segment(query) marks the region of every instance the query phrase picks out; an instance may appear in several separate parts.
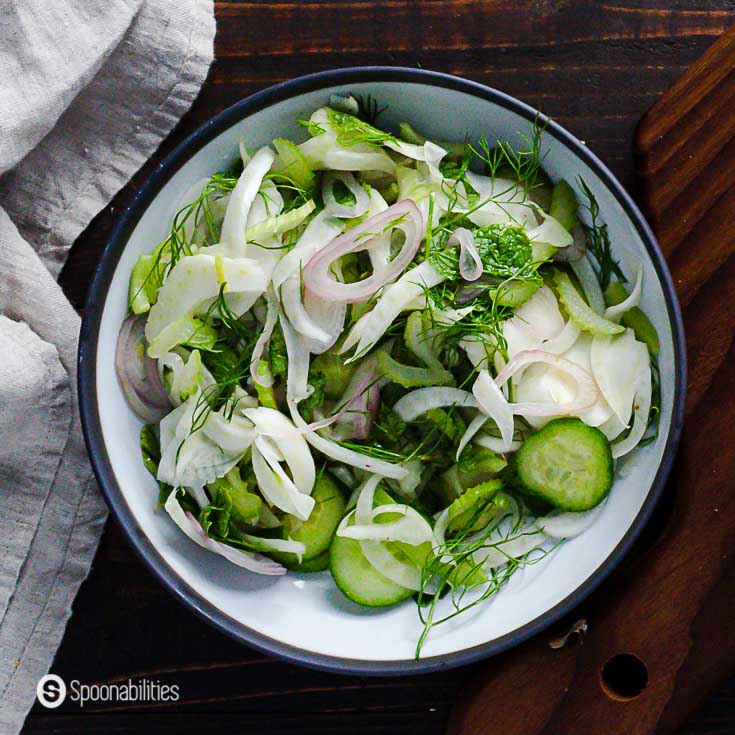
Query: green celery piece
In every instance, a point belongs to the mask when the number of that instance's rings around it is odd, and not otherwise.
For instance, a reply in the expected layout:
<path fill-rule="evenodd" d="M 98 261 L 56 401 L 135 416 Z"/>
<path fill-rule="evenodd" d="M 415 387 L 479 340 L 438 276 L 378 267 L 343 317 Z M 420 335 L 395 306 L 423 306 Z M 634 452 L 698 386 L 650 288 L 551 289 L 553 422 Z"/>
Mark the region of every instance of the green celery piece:
<path fill-rule="evenodd" d="M 214 347 L 218 337 L 216 330 L 199 319 L 191 316 L 187 316 L 170 323 L 151 341 L 147 350 L 150 357 L 159 358 L 178 345 L 186 345 L 210 352 Z"/>
<path fill-rule="evenodd" d="M 512 503 L 509 496 L 500 492 L 502 485 L 501 480 L 491 480 L 470 488 L 449 506 L 449 521 L 446 529 L 450 534 L 462 531 L 476 532 L 484 528 Z"/>
<path fill-rule="evenodd" d="M 153 477 L 157 477 L 158 467 L 161 457 L 159 440 L 156 431 L 156 427 L 152 424 L 146 424 L 141 428 L 140 437 L 141 452 L 144 465 Z"/>
<path fill-rule="evenodd" d="M 578 210 L 579 204 L 576 194 L 567 181 L 561 179 L 554 186 L 552 192 L 551 205 L 549 213 L 556 220 L 569 232 L 579 223 L 578 216 Z"/>
<path fill-rule="evenodd" d="M 560 270 L 555 275 L 555 282 L 560 300 L 566 309 L 570 317 L 580 329 L 594 334 L 613 335 L 623 332 L 625 328 L 596 314 L 586 303 L 577 291 L 568 275 Z"/>
<path fill-rule="evenodd" d="M 142 314 L 148 312 L 155 301 L 157 290 L 160 284 L 154 271 L 158 259 L 155 254 L 140 255 L 132 270 L 129 285 L 129 305 L 134 314 Z"/>
<path fill-rule="evenodd" d="M 658 356 L 660 348 L 659 338 L 655 328 L 645 313 L 638 307 L 633 307 L 624 313 L 621 318 L 621 325 L 632 329 L 637 339 L 647 345 L 650 354 L 654 357 Z M 606 306 L 614 306 L 623 302 L 628 296 L 627 290 L 621 282 L 615 281 L 610 283 L 604 294 Z"/>
<path fill-rule="evenodd" d="M 431 141 L 447 151 L 446 159 L 458 162 L 462 162 L 467 150 L 467 145 L 464 143 L 441 140 Z M 417 131 L 408 122 L 403 122 L 398 125 L 399 137 L 405 141 L 417 145 L 423 145 L 429 139 Z"/>
<path fill-rule="evenodd" d="M 377 353 L 378 367 L 382 375 L 405 388 L 424 387 L 439 385 L 454 385 L 455 381 L 451 373 L 445 370 L 438 371 L 431 368 L 410 366 L 397 362 L 386 351 L 382 350 Z"/>
<path fill-rule="evenodd" d="M 316 207 L 314 200 L 310 199 L 304 204 L 297 208 L 276 216 L 267 217 L 246 230 L 245 237 L 247 242 L 259 242 L 263 239 L 271 236 L 281 234 L 290 230 L 300 225 L 313 212 Z"/>
<path fill-rule="evenodd" d="M 424 415 L 447 439 L 456 444 L 458 444 L 466 429 L 466 425 L 459 415 L 451 415 L 443 409 L 438 408 L 428 410 Z"/>
<path fill-rule="evenodd" d="M 433 344 L 434 327 L 422 312 L 414 311 L 408 316 L 404 332 L 404 340 L 407 346 L 422 363 L 438 373 L 446 372 L 444 367 L 434 351 Z"/>
<path fill-rule="evenodd" d="M 258 399 L 261 405 L 274 409 L 278 409 L 277 403 L 274 390 L 272 386 L 264 386 L 256 381 L 253 381 L 254 383 Z M 268 368 L 268 364 L 265 360 L 261 360 L 258 366 L 258 372 L 261 376 Z"/>
<path fill-rule="evenodd" d="M 186 362 L 181 383 L 178 387 L 178 393 L 182 400 L 186 400 L 195 393 L 200 386 L 203 374 L 201 355 L 199 350 L 193 350 Z"/>
<path fill-rule="evenodd" d="M 327 399 L 334 400 L 340 399 L 346 390 L 356 368 L 355 363 L 344 364 L 344 358 L 337 353 L 337 348 L 335 347 L 315 357 L 311 363 L 310 370 L 310 383 L 313 376 L 320 373 L 324 376 L 324 394 Z"/>
<path fill-rule="evenodd" d="M 309 191 L 313 189 L 316 181 L 314 171 L 309 164 L 299 149 L 292 141 L 278 137 L 273 142 L 278 158 L 273 167 L 275 173 L 293 181 L 299 188 Z"/>

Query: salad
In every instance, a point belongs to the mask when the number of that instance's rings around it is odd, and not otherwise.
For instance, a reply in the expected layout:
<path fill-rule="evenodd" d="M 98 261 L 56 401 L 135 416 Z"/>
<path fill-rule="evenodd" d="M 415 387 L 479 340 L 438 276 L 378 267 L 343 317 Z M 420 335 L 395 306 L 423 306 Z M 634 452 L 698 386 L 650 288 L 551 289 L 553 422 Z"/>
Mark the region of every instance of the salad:
<path fill-rule="evenodd" d="M 612 253 L 610 238 L 594 196 L 583 180 L 552 182 L 543 167 L 542 130 L 536 123 L 515 147 L 505 141 L 431 141 L 405 122 L 394 133 L 377 128 L 378 104 L 340 95 L 302 121 L 304 142 L 279 138 L 255 151 L 243 144 L 233 167 L 201 181 L 185 193 L 165 239 L 136 262 L 130 277 L 130 310 L 119 334 L 115 366 L 128 404 L 145 423 L 140 434 L 143 462 L 160 485 L 159 506 L 192 541 L 250 572 L 271 575 L 328 571 L 341 592 L 358 605 L 380 607 L 414 598 L 419 616 L 417 657 L 431 628 L 499 593 L 517 571 L 540 560 L 594 522 L 610 492 L 619 460 L 655 437 L 658 408 L 657 333 L 639 305 L 644 284 L 640 266 L 626 275 Z"/>

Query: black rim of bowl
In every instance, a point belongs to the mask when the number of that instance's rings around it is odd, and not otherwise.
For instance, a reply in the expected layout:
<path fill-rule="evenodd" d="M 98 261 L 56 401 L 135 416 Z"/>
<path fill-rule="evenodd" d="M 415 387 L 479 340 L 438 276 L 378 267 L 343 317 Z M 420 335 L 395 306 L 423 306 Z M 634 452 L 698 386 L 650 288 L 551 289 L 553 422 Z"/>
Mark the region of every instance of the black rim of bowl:
<path fill-rule="evenodd" d="M 246 645 L 285 660 L 319 669 L 350 674 L 389 675 L 429 672 L 467 664 L 514 647 L 558 621 L 601 584 L 638 538 L 661 494 L 674 461 L 683 421 L 686 366 L 683 324 L 671 277 L 655 238 L 640 211 L 606 166 L 570 133 L 528 105 L 484 85 L 442 73 L 398 67 L 365 67 L 340 69 L 303 76 L 258 92 L 219 113 L 177 146 L 142 186 L 116 227 L 101 256 L 86 303 L 79 344 L 79 390 L 82 425 L 93 469 L 110 509 L 140 558 L 174 596 L 215 628 Z M 662 285 L 673 336 L 675 385 L 671 424 L 662 460 L 643 506 L 622 540 L 590 577 L 553 608 L 523 626 L 499 638 L 457 652 L 420 659 L 376 661 L 335 657 L 300 649 L 252 630 L 217 608 L 176 575 L 137 524 L 117 482 L 102 437 L 97 401 L 96 378 L 97 339 L 106 296 L 120 256 L 137 222 L 168 179 L 201 148 L 232 125 L 272 104 L 312 91 L 364 82 L 399 82 L 423 84 L 463 92 L 511 110 L 531 122 L 538 119 L 547 125 L 546 132 L 573 151 L 608 187 L 628 215 L 646 247 Z"/>

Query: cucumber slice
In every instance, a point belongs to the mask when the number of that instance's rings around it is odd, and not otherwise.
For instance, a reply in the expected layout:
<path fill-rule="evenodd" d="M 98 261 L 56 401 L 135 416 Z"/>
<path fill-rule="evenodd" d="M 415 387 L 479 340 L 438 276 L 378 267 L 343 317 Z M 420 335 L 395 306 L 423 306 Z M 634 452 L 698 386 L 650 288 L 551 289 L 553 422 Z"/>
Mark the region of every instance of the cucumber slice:
<path fill-rule="evenodd" d="M 610 445 L 604 434 L 596 428 L 590 427 L 577 418 L 563 418 L 554 420 L 527 439 L 516 454 L 518 479 L 528 491 L 558 508 L 569 511 L 585 511 L 597 506 L 608 493 L 613 483 L 613 460 Z"/>
<path fill-rule="evenodd" d="M 329 549 L 318 556 L 308 560 L 304 561 L 300 564 L 297 563 L 293 565 L 287 563 L 286 565 L 290 570 L 301 573 L 314 573 L 324 571 L 329 568 Z"/>
<path fill-rule="evenodd" d="M 357 604 L 370 607 L 381 607 L 391 605 L 407 599 L 412 595 L 412 591 L 391 581 L 375 570 L 362 553 L 359 541 L 341 536 L 335 534 L 329 552 L 329 568 L 336 585 L 345 596 Z M 347 522 L 351 525 L 354 521 L 354 511 L 352 511 Z"/>
<path fill-rule="evenodd" d="M 552 191 L 551 202 L 549 213 L 556 220 L 569 232 L 578 224 L 578 202 L 576 194 L 568 182 L 562 179 L 555 184 Z"/>
<path fill-rule="evenodd" d="M 316 502 L 308 520 L 301 522 L 293 516 L 287 515 L 284 519 L 284 530 L 289 538 L 304 543 L 306 547 L 302 563 L 316 558 L 328 550 L 336 529 L 344 515 L 346 507 L 344 498 L 336 483 L 326 473 L 322 473 L 315 484 L 312 496 Z M 292 568 L 300 563 L 294 554 L 283 552 L 272 552 L 268 555 Z"/>

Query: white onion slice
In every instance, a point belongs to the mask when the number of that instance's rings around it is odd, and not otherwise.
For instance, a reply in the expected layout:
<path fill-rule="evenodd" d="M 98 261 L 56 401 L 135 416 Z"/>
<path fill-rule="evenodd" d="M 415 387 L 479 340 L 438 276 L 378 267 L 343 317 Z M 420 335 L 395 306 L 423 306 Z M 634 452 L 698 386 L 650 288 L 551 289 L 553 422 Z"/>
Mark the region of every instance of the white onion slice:
<path fill-rule="evenodd" d="M 312 491 L 316 477 L 315 465 L 309 447 L 299 431 L 288 418 L 275 409 L 261 407 L 245 409 L 244 413 L 247 418 L 252 421 L 261 436 L 268 435 L 270 453 L 263 450 L 261 445 L 261 450 L 266 457 L 277 454 L 279 461 L 283 460 L 288 464 L 293 482 L 300 493 L 308 495 Z"/>
<path fill-rule="evenodd" d="M 636 340 L 632 330 L 628 329 L 621 334 L 612 336 L 606 335 L 595 335 L 592 340 L 590 352 L 591 371 L 603 396 L 622 424 L 627 425 L 630 417 L 637 383 L 641 374 L 646 370 L 650 372 L 650 360 L 647 347 Z"/>
<path fill-rule="evenodd" d="M 478 403 L 475 397 L 467 391 L 455 388 L 437 386 L 420 388 L 405 395 L 394 404 L 393 411 L 404 421 L 412 421 L 432 409 L 449 406 L 468 408 L 478 408 Z"/>
<path fill-rule="evenodd" d="M 482 564 L 486 570 L 504 566 L 508 563 L 510 557 L 516 558 L 521 557 L 543 544 L 546 540 L 546 536 L 533 521 L 525 524 L 506 541 L 499 542 L 496 548 L 488 549 L 480 549 L 473 554 L 474 563 Z"/>
<path fill-rule="evenodd" d="M 343 330 L 347 307 L 345 302 L 327 301 L 318 297 L 306 288 L 303 298 L 303 305 L 306 313 L 314 324 L 318 325 L 327 336 L 324 340 L 316 340 L 305 336 L 305 343 L 308 350 L 313 354 L 321 354 L 331 348 L 339 338 Z"/>
<path fill-rule="evenodd" d="M 575 343 L 581 334 L 581 330 L 573 320 L 569 319 L 560 333 L 556 336 L 541 343 L 540 348 L 549 353 L 560 355 L 568 351 Z"/>
<path fill-rule="evenodd" d="M 353 218 L 361 216 L 367 212 L 370 206 L 370 199 L 365 189 L 358 183 L 353 174 L 346 172 L 328 172 L 323 175 L 322 182 L 322 197 L 326 210 L 330 215 L 341 218 Z M 340 204 L 336 200 L 334 192 L 334 184 L 340 181 L 355 198 L 355 203 L 351 205 Z"/>
<path fill-rule="evenodd" d="M 456 452 L 455 459 L 458 462 L 462 453 L 467 445 L 483 427 L 491 417 L 483 413 L 479 413 L 468 426 L 460 441 Z"/>
<path fill-rule="evenodd" d="M 312 391 L 308 383 L 309 361 L 309 353 L 301 336 L 297 334 L 286 318 L 282 314 L 279 319 L 286 347 L 288 359 L 287 384 L 287 398 L 297 403 L 309 396 Z"/>
<path fill-rule="evenodd" d="M 280 288 L 281 303 L 292 327 L 304 337 L 318 344 L 330 342 L 330 334 L 320 327 L 307 312 L 302 301 L 301 288 L 301 281 L 299 275 L 293 275 L 286 280 Z"/>
<path fill-rule="evenodd" d="M 224 254 L 231 257 L 243 257 L 247 252 L 245 236 L 250 209 L 265 177 L 275 159 L 275 155 L 269 147 L 265 146 L 256 152 L 246 165 L 230 197 L 222 226 L 220 239 Z"/>
<path fill-rule="evenodd" d="M 301 492 L 281 467 L 278 457 L 268 442 L 262 437 L 258 437 L 252 450 L 252 465 L 259 488 L 268 502 L 280 509 L 302 520 L 308 519 L 315 504 L 314 498 Z"/>
<path fill-rule="evenodd" d="M 459 272 L 462 278 L 466 281 L 475 281 L 483 274 L 483 265 L 475 244 L 473 234 L 465 228 L 461 227 L 454 230 L 448 241 L 448 245 L 460 244 L 459 263 Z"/>
<path fill-rule="evenodd" d="M 586 371 L 571 361 L 540 350 L 529 350 L 517 353 L 500 372 L 495 380 L 496 384 L 500 387 L 522 368 L 535 363 L 546 363 L 569 375 L 577 383 L 577 392 L 574 400 L 567 403 L 517 403 L 511 404 L 514 414 L 529 416 L 549 416 L 576 415 L 592 406 L 596 401 L 599 395 L 599 391 L 593 377 Z"/>
<path fill-rule="evenodd" d="M 502 453 L 503 451 L 512 452 L 517 451 L 522 446 L 522 442 L 518 440 L 513 440 L 508 446 L 502 438 L 493 436 L 485 433 L 479 433 L 474 438 L 474 443 L 485 448 L 489 449 L 494 452 Z"/>
<path fill-rule="evenodd" d="M 597 519 L 603 510 L 604 502 L 596 507 L 584 512 L 565 512 L 557 509 L 546 516 L 537 519 L 537 524 L 547 536 L 556 539 L 572 538 L 584 533 Z"/>
<path fill-rule="evenodd" d="M 328 300 L 355 303 L 367 301 L 378 289 L 397 278 L 414 258 L 426 230 L 420 213 L 412 200 L 407 199 L 398 202 L 383 212 L 372 216 L 356 227 L 337 237 L 328 245 L 313 255 L 303 269 L 303 284 L 316 295 Z M 374 238 L 389 229 L 398 228 L 404 231 L 406 239 L 400 252 L 380 275 L 375 273 L 356 283 L 340 283 L 330 275 L 332 264 L 344 255 L 368 248 Z"/>
<path fill-rule="evenodd" d="M 315 449 L 334 461 L 372 473 L 400 481 L 408 474 L 407 470 L 399 465 L 374 458 L 339 445 L 314 432 L 304 433 L 304 438 Z M 293 401 L 288 400 L 289 408 L 294 424 L 302 430 L 307 424 L 298 412 L 297 407 Z"/>
<path fill-rule="evenodd" d="M 527 231 L 529 240 L 533 243 L 544 243 L 560 249 L 572 245 L 573 241 L 572 235 L 553 217 L 539 208 L 536 208 L 536 212 L 542 219 L 542 223 Z"/>
<path fill-rule="evenodd" d="M 642 293 L 642 283 L 643 271 L 642 267 L 638 266 L 636 276 L 635 284 L 630 294 L 625 300 L 618 304 L 607 308 L 604 313 L 605 318 L 612 321 L 617 321 L 627 311 L 639 305 Z"/>
<path fill-rule="evenodd" d="M 380 540 L 361 540 L 360 546 L 363 553 L 370 564 L 382 575 L 400 585 L 409 589 L 418 590 L 421 584 L 421 571 L 414 565 L 403 562 L 390 552 Z M 374 494 L 378 484 L 382 478 L 373 476 L 360 489 L 354 514 L 355 523 L 360 527 L 367 528 L 371 525 L 376 516 L 373 507 Z M 417 532 L 426 534 L 425 541 L 433 541 L 433 535 L 430 525 L 415 511 L 410 508 L 422 523 Z M 346 535 L 350 518 L 353 514 L 349 514 L 336 532 L 340 535 Z M 390 508 L 409 508 L 405 506 L 391 505 Z M 418 522 L 414 517 L 414 523 Z"/>
<path fill-rule="evenodd" d="M 651 405 L 652 395 L 652 385 L 650 369 L 646 367 L 639 377 L 636 387 L 633 410 L 634 418 L 630 433 L 622 440 L 612 445 L 612 454 L 614 458 L 623 456 L 633 450 L 641 441 L 647 428 Z"/>
<path fill-rule="evenodd" d="M 494 421 L 500 432 L 504 448 L 503 452 L 507 451 L 513 441 L 514 424 L 513 417 L 514 412 L 518 412 L 517 406 L 511 405 L 502 392 L 499 384 L 493 380 L 487 370 L 480 370 L 476 381 L 473 386 L 473 393 L 482 411 Z"/>
<path fill-rule="evenodd" d="M 399 504 L 385 504 L 372 509 L 369 516 L 371 522 L 364 524 L 356 524 L 343 528 L 339 535 L 357 540 L 398 541 L 414 546 L 427 542 L 433 542 L 433 534 L 430 524 L 416 511 L 410 506 Z M 379 516 L 388 513 L 402 514 L 402 518 L 386 523 L 376 523 L 375 521 Z"/>
<path fill-rule="evenodd" d="M 196 519 L 192 514 L 184 511 L 176 497 L 177 490 L 172 490 L 164 506 L 165 510 L 176 524 L 189 538 L 200 546 L 209 550 L 221 556 L 236 565 L 254 572 L 267 575 L 283 575 L 288 570 L 279 563 L 260 555 L 236 549 L 208 537 Z"/>
<path fill-rule="evenodd" d="M 262 375 L 259 370 L 260 363 L 262 359 L 266 345 L 269 343 L 279 315 L 278 303 L 271 285 L 265 293 L 267 309 L 265 321 L 262 331 L 258 338 L 254 347 L 250 365 L 250 371 L 253 381 L 264 387 L 268 387 L 272 386 L 274 381 L 269 369 Z"/>

